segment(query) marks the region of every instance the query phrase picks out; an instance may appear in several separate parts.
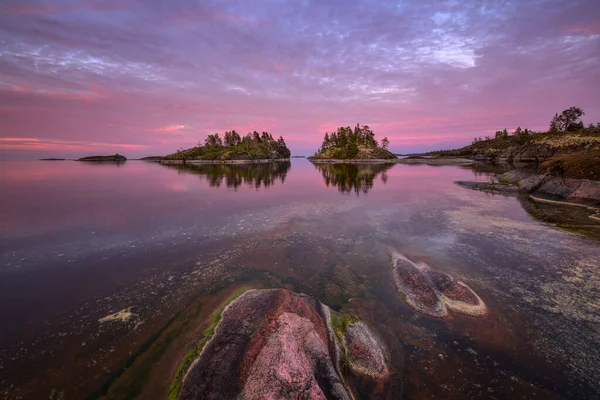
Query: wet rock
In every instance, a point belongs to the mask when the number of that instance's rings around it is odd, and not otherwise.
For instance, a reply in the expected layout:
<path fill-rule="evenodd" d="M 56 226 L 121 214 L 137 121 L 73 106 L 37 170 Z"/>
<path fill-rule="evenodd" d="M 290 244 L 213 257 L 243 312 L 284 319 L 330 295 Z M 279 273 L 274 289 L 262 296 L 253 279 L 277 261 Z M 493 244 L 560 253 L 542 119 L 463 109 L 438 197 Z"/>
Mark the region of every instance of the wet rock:
<path fill-rule="evenodd" d="M 446 306 L 454 311 L 471 315 L 481 315 L 485 313 L 486 309 L 485 305 L 481 299 L 476 295 L 474 291 L 465 284 L 459 281 L 455 281 L 452 277 L 445 273 L 431 269 L 426 272 L 439 295 L 441 300 Z"/>
<path fill-rule="evenodd" d="M 226 307 L 213 337 L 206 345 L 197 360 L 193 363 L 185 377 L 179 399 L 352 399 L 353 395 L 340 372 L 339 358 L 343 351 L 331 325 L 330 313 L 334 312 L 314 298 L 282 289 L 250 290 Z M 386 348 L 374 335 L 364 323 L 358 322 L 348 326 L 344 334 L 344 344 L 352 373 L 381 383 L 383 389 L 389 376 Z"/>
<path fill-rule="evenodd" d="M 424 263 L 416 264 L 399 254 L 393 254 L 393 275 L 398 290 L 407 303 L 421 313 L 436 317 L 445 317 L 448 313 L 448 309 L 458 313 L 476 316 L 485 314 L 486 306 L 476 293 L 464 283 L 456 280 L 448 274 L 434 269 Z"/>
<path fill-rule="evenodd" d="M 348 358 L 349 367 L 354 374 L 358 376 L 367 376 L 377 380 L 385 380 L 389 375 L 388 364 L 387 360 L 388 356 L 385 351 L 385 347 L 364 322 L 360 321 L 349 325 L 344 333 L 344 342 L 349 355 Z"/>
<path fill-rule="evenodd" d="M 249 372 L 239 398 L 244 399 L 288 398 L 326 399 L 325 392 L 329 391 L 337 398 L 347 398 L 342 383 L 336 374 L 329 356 L 326 338 L 320 336 L 312 322 L 306 318 L 292 313 L 285 312 L 276 319 L 275 327 L 261 349 Z M 323 379 L 328 379 L 325 390 L 320 387 L 317 376 Z"/>
<path fill-rule="evenodd" d="M 566 178 L 544 174 L 539 174 L 529 169 L 517 169 L 506 173 L 500 176 L 500 180 L 508 182 L 519 187 L 523 193 L 529 193 L 536 196 L 549 197 L 558 200 L 576 203 L 594 204 L 600 202 L 600 181 L 595 180 Z"/>
<path fill-rule="evenodd" d="M 422 313 L 436 317 L 443 317 L 447 315 L 447 309 L 433 288 L 431 283 L 418 267 L 410 261 L 402 256 L 396 255 L 393 262 L 393 272 L 394 280 L 398 290 L 406 302 L 418 311 Z"/>
<path fill-rule="evenodd" d="M 518 187 L 525 193 L 530 193 L 534 191 L 542 185 L 544 181 L 544 177 L 539 175 L 535 175 L 533 176 L 527 177 L 518 181 Z"/>

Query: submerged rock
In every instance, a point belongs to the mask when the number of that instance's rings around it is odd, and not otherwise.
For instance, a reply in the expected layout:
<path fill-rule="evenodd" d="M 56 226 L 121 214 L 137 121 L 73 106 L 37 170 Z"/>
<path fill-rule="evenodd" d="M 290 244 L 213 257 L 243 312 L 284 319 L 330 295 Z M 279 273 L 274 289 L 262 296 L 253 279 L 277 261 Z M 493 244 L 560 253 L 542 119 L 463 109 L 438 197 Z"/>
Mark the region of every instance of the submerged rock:
<path fill-rule="evenodd" d="M 386 354 L 385 347 L 364 322 L 359 321 L 348 325 L 343 337 L 345 346 L 348 352 L 348 362 L 350 370 L 357 376 L 365 376 L 379 381 L 387 379 L 389 375 L 388 363 L 387 358 L 390 357 Z"/>
<path fill-rule="evenodd" d="M 249 290 L 226 307 L 211 339 L 191 366 L 184 379 L 178 399 L 354 399 L 353 395 L 340 371 L 340 354 L 347 354 L 349 366 L 353 374 L 370 382 L 376 381 L 382 389 L 390 376 L 386 348 L 363 322 L 355 322 L 345 327 L 343 343 L 338 340 L 329 315 L 334 312 L 314 298 L 282 289 Z"/>
<path fill-rule="evenodd" d="M 410 261 L 402 256 L 396 255 L 394 258 L 393 272 L 395 284 L 405 300 L 410 305 L 418 311 L 422 313 L 436 317 L 442 317 L 447 315 L 447 309 L 436 293 L 431 283 L 418 267 Z"/>
<path fill-rule="evenodd" d="M 481 315 L 485 313 L 486 309 L 485 305 L 481 299 L 476 295 L 474 291 L 465 284 L 459 281 L 456 281 L 450 276 L 444 272 L 428 269 L 427 274 L 439 295 L 441 300 L 446 306 L 454 311 L 471 315 Z"/>
<path fill-rule="evenodd" d="M 485 314 L 486 306 L 476 293 L 464 283 L 456 280 L 448 274 L 434 269 L 423 263 L 416 264 L 400 254 L 393 254 L 392 260 L 394 281 L 399 292 L 407 303 L 421 313 L 436 317 L 446 317 L 449 309 L 455 312 L 476 316 Z"/>

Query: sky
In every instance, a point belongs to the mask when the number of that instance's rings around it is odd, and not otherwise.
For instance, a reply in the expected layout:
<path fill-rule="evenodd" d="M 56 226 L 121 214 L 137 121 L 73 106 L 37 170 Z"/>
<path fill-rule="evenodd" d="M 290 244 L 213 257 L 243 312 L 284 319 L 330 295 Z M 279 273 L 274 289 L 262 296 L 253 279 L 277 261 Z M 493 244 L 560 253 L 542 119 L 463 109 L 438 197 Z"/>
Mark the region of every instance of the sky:
<path fill-rule="evenodd" d="M 207 134 L 234 129 L 241 133 L 265 130 L 284 138 L 294 155 L 311 155 L 317 150 L 326 131 L 358 123 L 369 125 L 379 138 L 388 136 L 391 150 L 404 154 L 470 145 L 474 137 L 493 135 L 496 130 L 518 126 L 545 131 L 553 114 L 574 105 L 583 108 L 585 124 L 600 122 L 600 3 L 596 0 L 569 1 L 553 0 L 506 1 L 502 0 L 419 1 L 313 0 L 164 1 L 150 0 L 1 0 L 0 9 L 0 158 L 65 157 L 120 153 L 132 157 L 166 154 L 202 142 Z"/>

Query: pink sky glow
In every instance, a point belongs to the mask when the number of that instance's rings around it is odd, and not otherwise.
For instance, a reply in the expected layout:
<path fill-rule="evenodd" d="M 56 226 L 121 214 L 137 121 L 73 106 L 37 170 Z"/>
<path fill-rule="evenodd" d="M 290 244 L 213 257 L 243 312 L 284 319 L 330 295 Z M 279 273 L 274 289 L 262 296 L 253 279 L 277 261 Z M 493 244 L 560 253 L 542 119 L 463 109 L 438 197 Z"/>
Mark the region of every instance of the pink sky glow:
<path fill-rule="evenodd" d="M 461 147 L 503 128 L 525 127 L 545 131 L 553 114 L 571 106 L 583 107 L 585 124 L 600 122 L 600 8 L 595 0 L 568 1 L 551 0 L 513 1 L 368 1 L 364 0 L 304 1 L 180 1 L 176 2 L 88 0 L 4 0 L 0 5 L 3 21 L 0 27 L 0 158 L 74 157 L 117 152 L 130 157 L 162 155 L 198 144 L 208 134 L 233 129 L 242 133 L 265 130 L 284 137 L 293 154 L 310 155 L 319 147 L 324 133 L 342 125 L 368 124 L 379 138 L 389 137 L 391 151 L 406 153 Z"/>

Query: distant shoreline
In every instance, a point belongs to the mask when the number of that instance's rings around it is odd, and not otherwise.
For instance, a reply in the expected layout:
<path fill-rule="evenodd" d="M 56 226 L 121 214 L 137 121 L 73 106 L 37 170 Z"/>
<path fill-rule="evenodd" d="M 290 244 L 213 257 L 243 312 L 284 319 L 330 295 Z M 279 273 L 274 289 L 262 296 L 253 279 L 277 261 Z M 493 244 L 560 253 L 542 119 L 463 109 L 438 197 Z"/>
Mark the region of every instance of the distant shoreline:
<path fill-rule="evenodd" d="M 406 164 L 413 165 L 417 164 L 426 165 L 467 165 L 474 164 L 476 161 L 460 158 L 435 158 L 426 158 L 412 159 L 408 158 L 396 159 L 319 159 L 309 158 L 309 161 L 316 164 L 320 163 L 321 164 Z"/>
<path fill-rule="evenodd" d="M 276 162 L 289 162 L 291 158 L 283 158 L 279 159 L 264 159 L 242 160 L 165 160 L 155 161 L 164 165 L 199 165 L 222 164 L 258 164 Z"/>
<path fill-rule="evenodd" d="M 309 161 L 316 164 L 391 164 L 395 163 L 393 159 L 320 159 L 308 158 Z"/>

